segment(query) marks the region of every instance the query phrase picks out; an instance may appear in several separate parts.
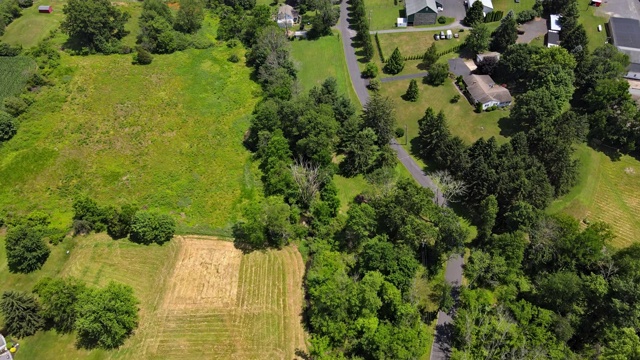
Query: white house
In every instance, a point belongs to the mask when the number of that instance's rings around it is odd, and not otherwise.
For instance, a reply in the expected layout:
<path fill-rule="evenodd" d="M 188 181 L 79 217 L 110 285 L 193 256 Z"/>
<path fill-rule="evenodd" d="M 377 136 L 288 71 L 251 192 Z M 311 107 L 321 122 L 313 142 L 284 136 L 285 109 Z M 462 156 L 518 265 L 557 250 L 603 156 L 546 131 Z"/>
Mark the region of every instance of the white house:
<path fill-rule="evenodd" d="M 561 15 L 552 14 L 550 15 L 549 24 L 549 31 L 552 32 L 560 32 L 561 30 L 561 25 L 560 21 Z"/>
<path fill-rule="evenodd" d="M 487 75 L 468 75 L 463 77 L 463 81 L 465 82 L 467 89 L 473 103 L 482 103 L 482 109 L 485 110 L 492 106 L 503 107 L 509 106 L 513 100 L 509 90 L 495 83 L 491 77 Z"/>
<path fill-rule="evenodd" d="M 284 28 L 288 28 L 299 22 L 299 14 L 292 6 L 284 4 L 278 10 L 277 19 L 277 23 L 279 27 Z"/>
<path fill-rule="evenodd" d="M 492 12 L 494 8 L 491 0 L 469 0 L 468 3 L 468 7 L 470 8 L 473 4 L 476 1 L 481 1 L 483 5 L 483 11 L 485 15 L 490 12 Z"/>

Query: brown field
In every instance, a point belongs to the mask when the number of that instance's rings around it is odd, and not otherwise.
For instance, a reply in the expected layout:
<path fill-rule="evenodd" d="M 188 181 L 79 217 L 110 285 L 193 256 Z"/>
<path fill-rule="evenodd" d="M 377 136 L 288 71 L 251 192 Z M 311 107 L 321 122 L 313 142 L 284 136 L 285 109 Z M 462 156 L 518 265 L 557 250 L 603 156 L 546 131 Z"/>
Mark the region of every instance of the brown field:
<path fill-rule="evenodd" d="M 296 349 L 306 350 L 305 335 L 301 321 L 303 294 L 302 283 L 305 267 L 297 248 L 290 246 L 280 250 L 257 251 L 244 254 L 231 243 L 211 237 L 195 236 L 177 237 L 167 244 L 144 246 L 124 240 L 114 241 L 104 233 L 74 239 L 68 244 L 54 248 L 50 260 L 38 276 L 72 276 L 83 280 L 91 286 L 103 286 L 113 280 L 132 286 L 139 301 L 140 325 L 120 349 L 113 351 L 75 349 L 75 335 L 60 335 L 52 331 L 41 332 L 21 341 L 21 359 L 59 359 L 61 354 L 63 359 L 163 359 L 174 356 L 186 359 L 267 359 L 290 360 L 296 358 Z M 0 284 L 4 288 L 30 290 L 38 278 L 30 275 L 9 274 L 4 267 L 0 269 Z M 4 245 L 0 249 L 0 260 L 4 260 Z"/>

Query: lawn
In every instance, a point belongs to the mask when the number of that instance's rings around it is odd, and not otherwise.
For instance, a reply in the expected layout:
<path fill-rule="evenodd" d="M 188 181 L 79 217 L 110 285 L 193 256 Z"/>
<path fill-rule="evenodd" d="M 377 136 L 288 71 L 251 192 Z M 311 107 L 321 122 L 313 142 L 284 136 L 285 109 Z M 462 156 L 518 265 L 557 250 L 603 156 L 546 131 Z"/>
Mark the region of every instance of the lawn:
<path fill-rule="evenodd" d="M 400 126 L 407 126 L 409 142 L 418 135 L 418 121 L 428 107 L 432 107 L 436 112 L 443 110 L 446 116 L 448 125 L 453 135 L 461 137 L 468 145 L 481 137 L 488 138 L 495 135 L 499 142 L 505 142 L 506 138 L 500 135 L 501 130 L 498 124 L 500 119 L 509 115 L 508 111 L 498 110 L 491 112 L 476 113 L 474 109 L 463 96 L 458 103 L 453 104 L 449 101 L 459 93 L 451 80 L 438 87 L 422 84 L 419 79 L 420 96 L 417 102 L 404 101 L 401 97 L 408 89 L 409 79 L 384 83 L 380 94 L 390 97 L 396 105 L 396 116 Z M 410 151 L 410 144 L 405 146 Z"/>
<path fill-rule="evenodd" d="M 552 213 L 563 212 L 571 215 L 580 220 L 586 220 L 591 223 L 597 221 L 604 221 L 612 225 L 616 237 L 613 242 L 613 246 L 620 247 L 627 246 L 634 242 L 638 241 L 637 235 L 640 231 L 640 221 L 638 215 L 640 211 L 640 161 L 630 156 L 622 156 L 619 161 L 612 161 L 608 156 L 585 145 L 577 146 L 576 156 L 581 164 L 578 182 L 571 192 L 552 203 L 547 212 Z"/>
<path fill-rule="evenodd" d="M 373 30 L 392 29 L 396 27 L 397 18 L 401 17 L 405 17 L 405 5 L 403 0 L 365 0 L 365 7 L 370 17 L 370 29 Z"/>
<path fill-rule="evenodd" d="M 66 0 L 35 0 L 33 6 L 22 10 L 22 16 L 14 21 L 7 27 L 4 35 L 0 39 L 4 42 L 14 45 L 21 44 L 25 49 L 35 45 L 44 38 L 63 21 L 64 17 L 62 10 Z M 52 5 L 54 10 L 51 14 L 44 14 L 38 13 L 38 5 Z"/>
<path fill-rule="evenodd" d="M 535 3 L 535 0 L 520 0 L 519 4 L 513 0 L 494 0 L 492 1 L 495 11 L 503 11 L 505 16 L 512 9 L 516 14 L 524 10 L 532 9 Z"/>
<path fill-rule="evenodd" d="M 8 273 L 4 253 L 4 243 L 0 238 L 0 285 L 2 289 L 30 291 L 37 280 L 45 276 L 74 276 L 93 286 L 103 286 L 113 280 L 132 286 L 135 295 L 140 301 L 140 326 L 119 350 L 112 351 L 75 349 L 75 335 L 59 335 L 53 331 L 41 332 L 20 341 L 21 345 L 18 355 L 19 359 L 60 359 L 89 359 L 165 359 L 167 353 L 180 353 L 190 359 L 233 358 L 251 359 L 264 357 L 273 358 L 277 353 L 292 359 L 296 348 L 305 349 L 305 335 L 301 325 L 303 264 L 298 250 L 290 246 L 278 251 L 256 252 L 245 254 L 234 248 L 232 243 L 204 237 L 177 238 L 162 246 L 147 246 L 135 244 L 125 240 L 115 242 L 103 234 L 67 240 L 53 249 L 52 254 L 42 270 L 26 275 Z"/>
<path fill-rule="evenodd" d="M 249 125 L 250 114 L 259 97 L 259 86 L 249 80 L 250 69 L 242 63 L 235 64 L 226 60 L 230 54 L 242 50 L 220 47 L 210 50 L 190 50 L 164 56 L 156 56 L 150 66 L 131 66 L 131 56 L 112 56 L 63 57 L 64 67 L 62 81 L 71 79 L 66 85 L 46 90 L 24 116 L 17 136 L 0 148 L 0 207 L 10 211 L 24 212 L 39 209 L 52 214 L 54 223 L 65 226 L 71 223 L 71 201 L 80 194 L 87 194 L 104 204 L 116 204 L 124 201 L 137 202 L 140 206 L 170 213 L 179 221 L 179 232 L 225 233 L 234 221 L 241 202 L 252 197 L 256 191 L 257 183 L 249 153 L 242 145 L 243 135 Z"/>
<path fill-rule="evenodd" d="M 441 33 L 438 31 L 410 32 L 400 33 L 378 34 L 382 50 L 386 59 L 390 56 L 396 47 L 397 47 L 403 56 L 422 55 L 435 41 L 438 53 L 450 49 L 462 44 L 469 32 L 458 32 L 457 28 L 451 31 L 458 33 L 460 37 L 447 40 L 435 40 L 433 35 Z M 375 38 L 372 39 L 375 47 Z"/>
<path fill-rule="evenodd" d="M 298 80 L 304 91 L 308 91 L 314 86 L 320 85 L 326 78 L 333 77 L 337 79 L 339 92 L 346 93 L 354 104 L 358 104 L 358 99 L 350 80 L 341 39 L 336 31 L 333 36 L 322 37 L 317 40 L 296 40 L 291 43 L 292 49 L 292 57 L 298 70 Z"/>
<path fill-rule="evenodd" d="M 28 79 L 36 69 L 36 65 L 34 61 L 27 57 L 17 56 L 19 57 L 0 57 L 0 84 L 3 84 L 0 88 L 0 108 L 2 108 L 4 98 L 16 95 L 22 92 Z"/>
<path fill-rule="evenodd" d="M 608 22 L 608 17 L 602 17 L 595 14 L 597 8 L 592 6 L 588 6 L 584 3 L 579 5 L 580 21 L 583 25 L 587 33 L 589 40 L 589 50 L 593 51 L 596 48 L 601 46 L 606 43 L 607 39 L 605 28 L 605 23 Z M 598 25 L 602 25 L 602 30 L 600 33 L 597 29 Z"/>

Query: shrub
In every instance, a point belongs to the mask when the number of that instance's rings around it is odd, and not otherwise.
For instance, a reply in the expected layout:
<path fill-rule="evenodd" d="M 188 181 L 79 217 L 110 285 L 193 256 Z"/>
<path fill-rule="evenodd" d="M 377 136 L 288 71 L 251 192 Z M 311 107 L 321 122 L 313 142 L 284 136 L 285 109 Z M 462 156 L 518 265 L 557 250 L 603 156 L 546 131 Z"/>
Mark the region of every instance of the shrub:
<path fill-rule="evenodd" d="M 233 63 L 238 63 L 240 59 L 239 58 L 236 54 L 231 54 L 233 55 L 229 56 L 227 60 Z"/>
<path fill-rule="evenodd" d="M 459 101 L 461 97 L 459 94 L 457 94 L 453 96 L 450 102 L 452 103 L 456 103 L 459 102 Z"/>
<path fill-rule="evenodd" d="M 43 232 L 41 227 L 33 227 L 26 225 L 22 225 L 11 228 L 7 233 L 5 245 L 8 265 L 10 271 L 20 273 L 29 273 L 41 268 L 48 258 L 50 250 L 43 240 Z"/>
<path fill-rule="evenodd" d="M 107 222 L 107 232 L 114 240 L 125 238 L 128 236 L 131 230 L 131 225 L 135 214 L 138 210 L 137 206 L 129 204 L 125 204 L 118 210 L 112 207 L 108 211 L 109 214 Z"/>
<path fill-rule="evenodd" d="M 528 22 L 532 20 L 538 15 L 536 11 L 531 9 L 527 9 L 522 11 L 518 13 L 516 19 L 519 24 L 522 24 Z"/>
<path fill-rule="evenodd" d="M 132 53 L 133 49 L 129 46 L 125 45 L 121 45 L 118 50 L 118 53 L 124 55 Z"/>
<path fill-rule="evenodd" d="M 16 56 L 20 54 L 22 50 L 22 46 L 20 45 L 12 46 L 8 44 L 4 43 L 0 43 L 0 56 L 4 56 L 11 57 Z"/>
<path fill-rule="evenodd" d="M 371 62 L 367 64 L 365 68 L 362 72 L 362 77 L 367 78 L 373 78 L 377 77 L 378 73 L 378 68 L 376 64 Z"/>
<path fill-rule="evenodd" d="M 368 86 L 369 89 L 376 92 L 380 90 L 381 86 L 381 83 L 379 79 L 371 79 Z"/>
<path fill-rule="evenodd" d="M 475 110 L 477 113 L 481 113 L 483 109 L 483 104 L 479 102 L 476 102 L 475 106 Z"/>
<path fill-rule="evenodd" d="M 143 65 L 147 65 L 152 63 L 153 59 L 153 57 L 150 52 L 149 52 L 139 45 L 136 49 L 136 52 L 133 57 L 133 64 Z"/>
<path fill-rule="evenodd" d="M 106 209 L 99 207 L 97 203 L 92 199 L 85 196 L 75 200 L 72 206 L 74 211 L 74 220 L 83 220 L 88 222 L 92 230 L 99 232 L 106 230 L 107 220 L 108 214 Z"/>
<path fill-rule="evenodd" d="M 404 128 L 400 127 L 397 127 L 395 130 L 396 139 L 397 138 L 401 138 L 405 135 L 405 131 Z"/>
<path fill-rule="evenodd" d="M 234 48 L 238 46 L 239 45 L 239 41 L 236 39 L 232 39 L 227 42 L 227 47 L 232 48 Z"/>
<path fill-rule="evenodd" d="M 16 134 L 17 130 L 14 120 L 8 113 L 0 111 L 0 143 L 9 140 Z"/>
<path fill-rule="evenodd" d="M 18 0 L 18 2 L 19 6 L 23 8 L 27 8 L 33 6 L 33 0 Z"/>
<path fill-rule="evenodd" d="M 74 236 L 80 235 L 84 235 L 89 234 L 92 230 L 92 225 L 89 221 L 83 220 L 74 220 L 72 224 L 72 228 L 73 230 Z"/>
<path fill-rule="evenodd" d="M 440 16 L 437 20 L 439 24 L 445 24 L 446 22 L 446 17 Z"/>
<path fill-rule="evenodd" d="M 18 97 L 8 97 L 4 99 L 4 103 L 5 111 L 15 117 L 17 117 L 22 114 L 27 110 L 28 106 L 24 100 Z"/>
<path fill-rule="evenodd" d="M 33 88 L 48 85 L 49 81 L 44 77 L 38 73 L 34 73 L 29 79 L 27 82 L 27 86 L 30 88 Z"/>
<path fill-rule="evenodd" d="M 130 240 L 137 243 L 148 245 L 154 242 L 158 244 L 162 244 L 165 242 L 170 241 L 174 234 L 175 230 L 175 221 L 169 216 L 165 214 L 160 214 L 152 212 L 142 211 L 138 211 L 134 217 L 131 225 Z"/>

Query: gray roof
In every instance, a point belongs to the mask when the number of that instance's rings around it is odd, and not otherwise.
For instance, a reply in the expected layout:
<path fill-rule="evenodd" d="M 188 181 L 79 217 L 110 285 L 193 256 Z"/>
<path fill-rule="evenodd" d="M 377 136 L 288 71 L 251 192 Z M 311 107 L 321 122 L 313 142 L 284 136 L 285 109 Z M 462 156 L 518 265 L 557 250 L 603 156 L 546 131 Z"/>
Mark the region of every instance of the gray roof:
<path fill-rule="evenodd" d="M 559 33 L 555 32 L 548 32 L 547 35 L 547 43 L 550 44 L 554 44 L 558 45 L 560 44 Z"/>
<path fill-rule="evenodd" d="M 635 19 L 611 17 L 609 21 L 609 26 L 614 45 L 620 47 L 635 48 L 640 50 L 640 21 Z"/>
<path fill-rule="evenodd" d="M 451 72 L 457 76 L 466 76 L 468 75 L 472 72 L 462 58 L 455 58 L 453 59 L 448 59 L 450 73 Z"/>
<path fill-rule="evenodd" d="M 407 17 L 416 13 L 420 11 L 425 8 L 428 8 L 437 13 L 437 6 L 435 0 L 406 0 L 406 15 Z"/>
<path fill-rule="evenodd" d="M 50 10 L 48 9 L 52 6 L 46 5 L 42 5 L 44 6 L 40 6 L 39 5 L 38 10 Z"/>
<path fill-rule="evenodd" d="M 512 101 L 512 97 L 508 89 L 496 84 L 490 76 L 486 75 L 468 75 L 463 78 L 469 93 L 473 99 L 483 104 L 493 100 L 501 103 L 510 102 Z"/>

